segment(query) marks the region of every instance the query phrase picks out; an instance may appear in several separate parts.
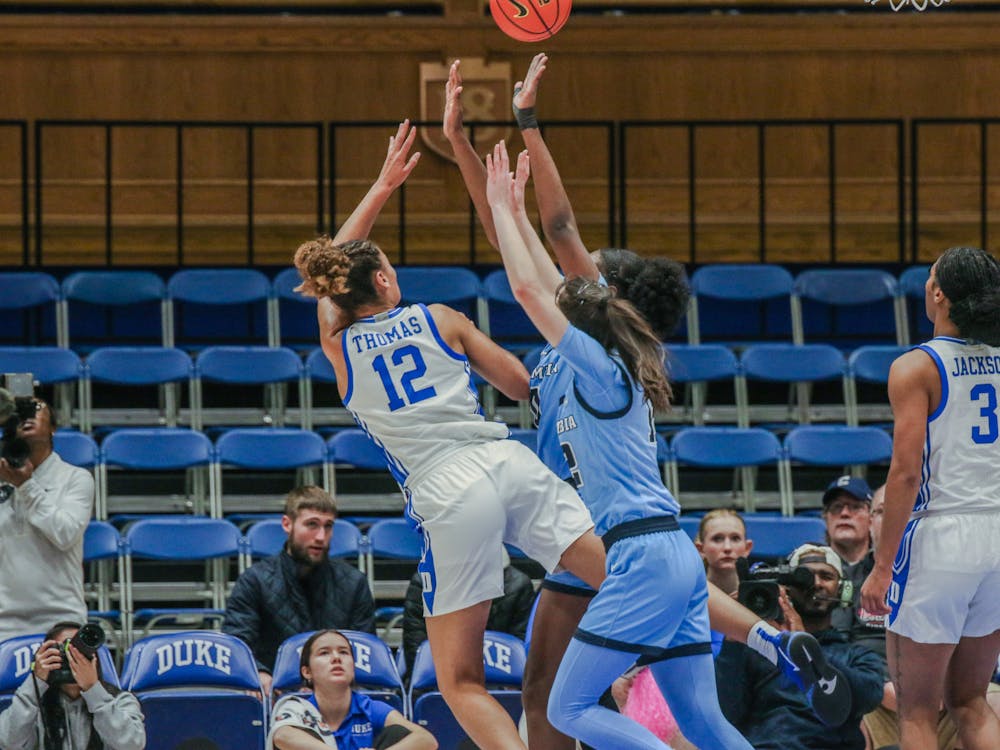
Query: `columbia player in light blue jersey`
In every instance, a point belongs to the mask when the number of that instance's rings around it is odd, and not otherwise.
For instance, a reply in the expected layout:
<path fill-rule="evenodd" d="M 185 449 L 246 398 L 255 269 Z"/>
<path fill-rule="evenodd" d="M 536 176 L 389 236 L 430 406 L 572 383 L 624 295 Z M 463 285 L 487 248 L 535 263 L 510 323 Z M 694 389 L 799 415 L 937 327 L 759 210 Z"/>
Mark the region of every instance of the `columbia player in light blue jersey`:
<path fill-rule="evenodd" d="M 885 508 L 874 567 L 862 589 L 862 604 L 869 612 L 887 614 L 887 656 L 897 695 L 901 747 L 916 750 L 936 747 L 937 713 L 942 701 L 952 714 L 965 750 L 993 750 L 1000 747 L 1000 722 L 984 698 L 1000 652 L 1000 266 L 997 258 L 978 248 L 958 247 L 945 251 L 932 267 L 925 288 L 925 307 L 935 338 L 897 358 L 890 370 L 888 389 L 894 416 L 893 452 L 885 490 Z"/>
<path fill-rule="evenodd" d="M 659 338 L 630 303 L 616 298 L 610 288 L 580 276 L 562 282 L 554 265 L 539 262 L 544 253 L 524 210 L 523 197 L 528 168 L 528 153 L 519 156 L 517 180 L 511 176 L 505 146 L 502 141 L 487 158 L 487 194 L 501 251 L 514 294 L 542 335 L 561 354 L 561 365 L 572 369 L 572 385 L 562 397 L 555 426 L 574 482 L 590 508 L 607 553 L 607 574 L 565 653 L 549 697 L 548 718 L 554 727 L 597 748 L 658 749 L 666 747 L 652 732 L 628 718 L 599 705 L 601 694 L 641 656 L 646 660 L 685 737 L 704 750 L 751 750 L 750 744 L 725 719 L 718 704 L 708 622 L 706 578 L 699 554 L 677 521 L 678 505 L 659 481 L 651 407 L 668 407 L 670 395 Z"/>
<path fill-rule="evenodd" d="M 565 274 L 596 279 L 601 275 L 618 296 L 633 303 L 661 340 L 673 333 L 684 311 L 687 287 L 675 264 L 662 258 L 645 259 L 626 249 L 605 248 L 590 254 L 582 242 L 571 205 L 554 162 L 534 118 L 534 104 L 548 58 L 543 52 L 534 58 L 524 80 L 515 86 L 514 109 L 531 160 L 541 224 Z M 595 591 L 567 572 L 546 575 L 539 598 L 523 687 L 525 714 L 530 745 L 548 750 L 574 750 L 576 741 L 552 728 L 547 719 L 548 698 L 559 662 Z M 710 583 L 708 605 L 713 628 L 731 639 L 748 645 L 781 669 L 806 692 L 818 718 L 833 726 L 842 723 L 850 708 L 850 692 L 841 680 L 830 692 L 815 689 L 816 684 L 831 685 L 835 683 L 817 642 L 808 633 L 782 634 Z M 497 249 L 496 232 L 486 196 L 486 170 L 463 129 L 459 61 L 453 62 L 446 87 L 443 132 L 451 146 L 483 228 L 492 245 Z M 539 456 L 557 475 L 569 479 L 569 472 L 555 428 L 555 412 L 567 386 L 568 370 L 560 365 L 560 354 L 547 347 L 532 375 L 532 408 L 539 420 Z M 544 249 L 538 261 L 541 266 L 552 267 Z"/>
<path fill-rule="evenodd" d="M 298 291 L 318 299 L 321 346 L 334 368 L 340 395 L 359 423 L 382 448 L 407 497 L 407 511 L 422 532 L 423 554 L 419 569 L 423 578 L 425 616 L 440 689 L 467 734 L 483 750 L 525 748 L 508 714 L 484 689 L 482 641 L 491 600 L 503 593 L 502 543 L 512 543 L 551 570 L 562 564 L 596 586 L 603 577 L 600 542 L 592 532 L 593 523 L 577 493 L 548 470 L 531 451 L 515 441 L 502 439 L 507 428 L 484 420 L 470 385 L 470 366 L 509 397 L 517 399 L 528 396 L 528 375 L 521 363 L 478 330 L 465 316 L 440 304 L 400 306 L 401 294 L 393 267 L 378 247 L 364 238 L 389 194 L 384 183 L 406 179 L 400 163 L 410 164 L 405 155 L 415 135 L 405 122 L 390 143 L 386 164 L 375 185 L 334 239 L 322 237 L 299 247 L 294 262 L 304 281 Z"/>

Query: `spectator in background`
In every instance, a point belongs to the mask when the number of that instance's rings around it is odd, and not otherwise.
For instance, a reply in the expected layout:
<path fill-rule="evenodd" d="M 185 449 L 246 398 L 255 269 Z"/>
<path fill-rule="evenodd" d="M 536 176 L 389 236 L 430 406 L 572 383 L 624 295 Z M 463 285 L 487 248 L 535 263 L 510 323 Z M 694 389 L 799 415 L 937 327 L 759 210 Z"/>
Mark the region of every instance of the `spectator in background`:
<path fill-rule="evenodd" d="M 60 622 L 48 631 L 35 657 L 32 672 L 17 690 L 10 706 L 0 714 L 0 746 L 6 750 L 92 750 L 97 747 L 106 750 L 142 750 L 146 743 L 144 721 L 138 700 L 130 693 L 118 689 L 102 679 L 98 657 L 89 659 L 72 644 L 65 647 L 65 658 L 70 674 L 63 673 L 64 642 L 73 637 L 81 627 L 74 622 Z"/>
<path fill-rule="evenodd" d="M 438 742 L 426 729 L 406 719 L 401 713 L 390 706 L 351 689 L 355 674 L 353 651 L 349 640 L 339 631 L 328 629 L 313 634 L 304 644 L 300 658 L 300 671 L 304 682 L 312 691 L 312 695 L 289 695 L 275 703 L 267 746 L 269 750 L 306 750 L 333 747 L 342 750 L 380 750 L 391 747 L 401 750 L 436 750 Z"/>
<path fill-rule="evenodd" d="M 54 622 L 62 620 L 85 621 L 87 612 L 83 583 L 83 536 L 92 514 L 94 499 L 94 479 L 88 471 L 66 463 L 53 449 L 53 437 L 56 426 L 52 410 L 45 401 L 33 397 L 34 415 L 18 424 L 17 435 L 27 442 L 30 451 L 28 459 L 20 467 L 14 467 L 5 459 L 0 459 L 0 480 L 15 487 L 10 499 L 0 505 L 0 641 L 20 635 L 43 632 Z"/>
<path fill-rule="evenodd" d="M 504 595 L 493 600 L 485 629 L 508 633 L 524 640 L 535 596 L 534 588 L 530 577 L 511 565 L 508 553 L 503 549 L 503 563 Z M 414 574 L 406 592 L 403 621 L 403 644 L 407 676 L 411 672 L 418 648 L 428 638 L 423 614 L 422 581 L 419 572 Z"/>
<path fill-rule="evenodd" d="M 848 636 L 849 640 L 875 650 L 884 662 L 886 658 L 884 616 L 870 613 L 860 606 L 860 588 L 874 566 L 874 558 L 871 533 L 873 520 L 872 509 L 873 493 L 869 485 L 862 479 L 845 475 L 831 482 L 823 496 L 823 517 L 826 524 L 829 546 L 840 556 L 844 578 L 853 584 L 853 596 L 850 606 L 834 610 L 832 617 L 833 626 Z"/>
<path fill-rule="evenodd" d="M 320 487 L 305 486 L 293 489 L 286 497 L 282 524 L 289 537 L 282 551 L 253 565 L 240 576 L 228 601 L 222 631 L 245 640 L 254 653 L 265 694 L 270 692 L 271 676 L 278 648 L 283 641 L 294 634 L 327 628 L 349 629 L 374 633 L 374 603 L 365 575 L 346 563 L 328 558 L 336 509 L 332 496 Z"/>
<path fill-rule="evenodd" d="M 704 561 L 708 580 L 724 592 L 735 598 L 738 592 L 739 580 L 736 569 L 736 560 L 741 557 L 749 557 L 753 547 L 753 541 L 747 538 L 746 526 L 742 517 L 733 509 L 715 509 L 705 514 L 699 524 L 695 544 Z"/>
<path fill-rule="evenodd" d="M 813 713 L 804 695 L 785 678 L 780 670 L 742 644 L 725 640 L 717 662 L 719 701 L 728 719 L 744 734 L 754 747 L 772 750 L 864 750 L 865 740 L 860 729 L 861 717 L 879 704 L 883 690 L 882 666 L 878 657 L 868 649 L 848 642 L 846 636 L 832 627 L 831 613 L 841 600 L 842 578 L 840 558 L 831 548 L 807 544 L 800 547 L 788 559 L 792 568 L 803 564 L 814 573 L 814 585 L 810 590 L 786 589 L 780 599 L 787 627 L 792 631 L 804 630 L 815 636 L 827 660 L 837 667 L 850 686 L 852 701 L 850 715 L 838 726 L 826 726 Z"/>

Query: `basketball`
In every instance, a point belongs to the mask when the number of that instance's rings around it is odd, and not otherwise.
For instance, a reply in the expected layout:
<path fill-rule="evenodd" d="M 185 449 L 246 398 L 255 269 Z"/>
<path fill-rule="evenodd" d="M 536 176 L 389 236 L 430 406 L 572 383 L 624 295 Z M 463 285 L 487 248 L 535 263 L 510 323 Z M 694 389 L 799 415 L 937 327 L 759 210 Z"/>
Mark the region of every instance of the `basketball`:
<path fill-rule="evenodd" d="M 503 32 L 515 40 L 526 42 L 536 42 L 551 38 L 562 28 L 568 19 L 572 8 L 572 0 L 490 0 L 490 8 L 494 21 Z"/>

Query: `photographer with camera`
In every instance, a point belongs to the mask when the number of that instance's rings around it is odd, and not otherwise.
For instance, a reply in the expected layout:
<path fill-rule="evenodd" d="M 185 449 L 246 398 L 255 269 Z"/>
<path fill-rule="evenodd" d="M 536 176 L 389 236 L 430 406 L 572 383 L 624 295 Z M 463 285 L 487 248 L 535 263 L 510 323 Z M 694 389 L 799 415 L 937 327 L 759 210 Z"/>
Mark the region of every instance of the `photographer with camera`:
<path fill-rule="evenodd" d="M 46 402 L 33 396 L 12 397 L 6 389 L 0 389 L 0 424 L 4 425 L 4 436 L 0 450 L 0 484 L 6 485 L 8 491 L 0 496 L 0 640 L 23 634 L 42 631 L 52 622 L 61 620 L 82 621 L 86 616 L 83 583 L 83 536 L 92 513 L 94 498 L 94 480 L 89 472 L 64 462 L 53 450 L 54 419 L 52 411 Z"/>
<path fill-rule="evenodd" d="M 725 640 L 716 663 L 720 704 L 728 719 L 744 734 L 754 747 L 772 750 L 865 750 L 865 739 L 860 729 L 861 717 L 880 703 L 883 688 L 881 660 L 864 646 L 849 643 L 845 636 L 832 627 L 832 613 L 838 607 L 851 601 L 851 587 L 844 580 L 839 556 L 829 547 L 807 544 L 796 549 L 789 558 L 789 564 L 775 569 L 756 569 L 741 584 L 740 598 L 750 606 L 767 607 L 770 611 L 766 613 L 756 610 L 763 617 L 780 612 L 786 630 L 809 632 L 818 641 L 824 658 L 839 671 L 850 687 L 851 711 L 840 725 L 826 726 L 810 708 L 805 695 L 788 681 L 778 669 L 741 644 Z"/>
<path fill-rule="evenodd" d="M 35 656 L 32 672 L 19 687 L 10 706 L 0 714 L 0 747 L 8 750 L 142 750 L 147 743 L 144 722 L 138 701 L 131 693 L 125 692 L 102 680 L 97 650 L 105 638 L 99 626 L 89 624 L 82 627 L 72 622 L 60 622 L 48 631 Z"/>

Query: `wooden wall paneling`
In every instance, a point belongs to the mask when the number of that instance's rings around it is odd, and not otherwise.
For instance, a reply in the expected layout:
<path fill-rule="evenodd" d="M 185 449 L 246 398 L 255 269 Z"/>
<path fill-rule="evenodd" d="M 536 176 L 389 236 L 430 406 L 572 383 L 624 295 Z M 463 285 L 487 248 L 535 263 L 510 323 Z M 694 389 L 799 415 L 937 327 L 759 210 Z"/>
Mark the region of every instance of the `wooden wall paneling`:
<path fill-rule="evenodd" d="M 23 237 L 24 215 L 24 199 L 22 193 L 22 150 L 27 147 L 27 143 L 22 143 L 22 131 L 17 123 L 0 123 L 0 265 L 15 267 L 22 265 L 24 245 Z"/>

